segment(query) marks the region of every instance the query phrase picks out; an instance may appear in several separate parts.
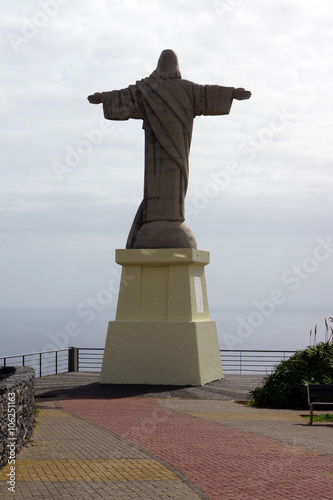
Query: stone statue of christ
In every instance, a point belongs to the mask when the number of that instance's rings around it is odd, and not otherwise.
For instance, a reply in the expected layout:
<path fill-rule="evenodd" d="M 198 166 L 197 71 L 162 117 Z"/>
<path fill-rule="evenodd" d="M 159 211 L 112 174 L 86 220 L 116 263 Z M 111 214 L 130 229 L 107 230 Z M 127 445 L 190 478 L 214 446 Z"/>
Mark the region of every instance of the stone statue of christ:
<path fill-rule="evenodd" d="M 112 120 L 142 119 L 145 133 L 145 163 L 144 198 L 137 212 L 128 238 L 126 248 L 171 248 L 196 247 L 196 242 L 192 232 L 184 223 L 185 217 L 184 202 L 188 184 L 189 170 L 189 155 L 194 117 L 201 115 L 222 115 L 229 114 L 233 99 L 243 100 L 251 98 L 251 92 L 241 88 L 227 87 L 215 85 L 201 85 L 181 78 L 177 56 L 172 50 L 164 50 L 160 56 L 156 70 L 149 76 L 124 89 L 92 94 L 88 98 L 89 102 L 95 104 L 103 103 L 104 118 Z"/>

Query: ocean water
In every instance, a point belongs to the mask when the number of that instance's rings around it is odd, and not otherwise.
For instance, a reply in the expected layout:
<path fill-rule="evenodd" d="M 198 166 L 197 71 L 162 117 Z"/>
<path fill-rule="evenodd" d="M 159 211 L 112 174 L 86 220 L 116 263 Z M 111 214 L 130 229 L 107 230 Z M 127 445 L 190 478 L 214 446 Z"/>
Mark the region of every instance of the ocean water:
<path fill-rule="evenodd" d="M 85 347 L 104 347 L 108 323 L 115 319 L 115 310 L 106 308 L 98 311 L 86 310 L 85 314 L 74 309 L 0 309 L 0 357 L 66 348 L 70 346 Z M 226 309 L 210 309 L 210 318 L 216 321 L 220 345 L 220 349 L 279 350 L 295 350 L 304 348 L 310 344 L 310 337 L 309 332 L 318 324 L 317 342 L 325 339 L 325 319 L 333 315 L 333 310 L 325 309 L 277 309 L 273 311 L 236 308 Z"/>
<path fill-rule="evenodd" d="M 333 316 L 333 309 L 277 309 L 273 312 L 260 310 L 254 308 L 244 309 L 230 309 L 218 312 L 211 311 L 211 317 L 216 320 L 220 346 L 221 349 L 278 350 L 295 350 L 302 349 L 314 343 L 314 331 L 317 324 L 317 331 L 316 342 L 324 341 L 326 336 L 325 318 L 327 319 L 329 327 L 333 325 L 328 319 Z M 310 330 L 313 331 L 310 337 Z"/>

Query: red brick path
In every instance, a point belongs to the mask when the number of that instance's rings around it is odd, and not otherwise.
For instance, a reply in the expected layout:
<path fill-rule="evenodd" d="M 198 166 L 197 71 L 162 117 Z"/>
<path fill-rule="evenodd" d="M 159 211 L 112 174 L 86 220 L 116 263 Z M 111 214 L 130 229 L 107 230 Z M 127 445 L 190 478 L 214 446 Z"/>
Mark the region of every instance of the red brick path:
<path fill-rule="evenodd" d="M 66 400 L 59 403 L 62 409 L 96 424 L 109 431 L 144 449 L 168 463 L 181 472 L 204 491 L 213 500 L 233 499 L 269 500 L 331 500 L 333 496 L 333 458 L 307 451 L 260 436 L 169 410 L 159 406 L 154 400 L 140 398 Z"/>

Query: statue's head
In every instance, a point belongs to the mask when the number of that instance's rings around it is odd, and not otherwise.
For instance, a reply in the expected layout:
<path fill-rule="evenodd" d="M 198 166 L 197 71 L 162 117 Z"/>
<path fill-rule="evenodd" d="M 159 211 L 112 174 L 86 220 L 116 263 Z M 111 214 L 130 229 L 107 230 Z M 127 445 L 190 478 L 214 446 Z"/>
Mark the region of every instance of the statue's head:
<path fill-rule="evenodd" d="M 167 49 L 162 51 L 158 61 L 157 67 L 154 72 L 149 77 L 155 78 L 168 79 L 177 78 L 181 78 L 181 74 L 179 69 L 178 60 L 176 53 L 173 50 Z"/>

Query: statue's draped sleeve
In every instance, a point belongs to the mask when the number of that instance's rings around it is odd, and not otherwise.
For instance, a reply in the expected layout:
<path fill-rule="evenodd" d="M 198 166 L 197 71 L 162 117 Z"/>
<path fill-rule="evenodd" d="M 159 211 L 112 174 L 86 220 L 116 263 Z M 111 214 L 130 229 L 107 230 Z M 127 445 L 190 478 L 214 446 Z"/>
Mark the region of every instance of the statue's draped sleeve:
<path fill-rule="evenodd" d="M 229 114 L 233 98 L 234 87 L 227 87 L 215 85 L 206 85 L 192 84 L 192 95 L 194 116 L 205 115 L 220 115 Z"/>
<path fill-rule="evenodd" d="M 124 89 L 107 92 L 102 92 L 102 97 L 104 116 L 106 119 L 115 120 L 127 120 L 131 118 L 138 119 L 144 119 L 143 108 L 140 96 L 135 85 L 131 85 Z"/>

